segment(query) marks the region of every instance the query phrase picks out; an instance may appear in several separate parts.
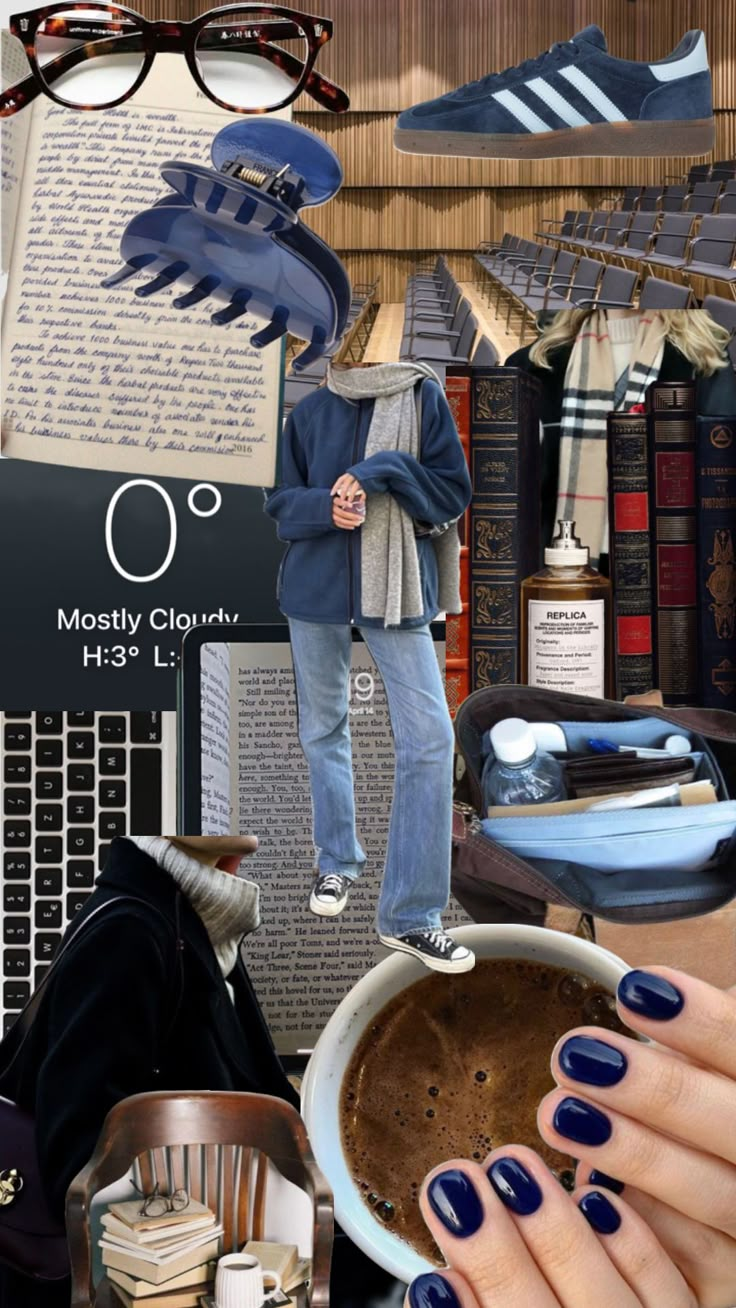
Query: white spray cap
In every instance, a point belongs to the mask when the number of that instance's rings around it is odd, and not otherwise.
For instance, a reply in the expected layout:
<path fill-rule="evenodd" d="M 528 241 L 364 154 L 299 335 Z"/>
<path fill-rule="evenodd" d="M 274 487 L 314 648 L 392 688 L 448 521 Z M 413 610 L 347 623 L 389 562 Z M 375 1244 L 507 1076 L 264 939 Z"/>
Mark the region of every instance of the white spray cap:
<path fill-rule="evenodd" d="M 690 753 L 692 749 L 691 743 L 686 736 L 675 734 L 667 737 L 664 747 L 668 753 L 674 756 L 682 756 Z"/>
<path fill-rule="evenodd" d="M 549 722 L 534 722 L 529 725 L 538 749 L 550 753 L 568 753 L 567 741 L 563 730 L 557 723 Z"/>
<path fill-rule="evenodd" d="M 507 718 L 498 723 L 491 729 L 491 744 L 497 760 L 510 764 L 520 764 L 533 757 L 536 752 L 535 738 L 529 723 L 519 718 Z"/>
<path fill-rule="evenodd" d="M 590 553 L 589 548 L 583 545 L 575 533 L 575 521 L 559 519 L 559 532 L 545 549 L 544 556 L 546 566 L 583 566 L 589 563 Z"/>

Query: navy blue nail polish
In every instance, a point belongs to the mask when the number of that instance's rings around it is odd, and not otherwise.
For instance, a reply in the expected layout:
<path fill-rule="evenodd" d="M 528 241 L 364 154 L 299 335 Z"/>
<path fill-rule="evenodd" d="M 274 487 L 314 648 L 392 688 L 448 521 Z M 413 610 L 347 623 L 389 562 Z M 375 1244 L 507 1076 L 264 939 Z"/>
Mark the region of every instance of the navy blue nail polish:
<path fill-rule="evenodd" d="M 622 1223 L 621 1215 L 605 1196 L 598 1192 L 591 1192 L 581 1199 L 578 1206 L 593 1229 L 600 1234 L 610 1235 L 618 1231 Z"/>
<path fill-rule="evenodd" d="M 421 1274 L 412 1284 L 409 1289 L 409 1302 L 412 1308 L 461 1308 L 460 1302 L 451 1285 L 440 1275 L 433 1273 Z"/>
<path fill-rule="evenodd" d="M 509 1157 L 496 1160 L 488 1170 L 488 1176 L 496 1193 L 506 1206 L 519 1215 L 524 1216 L 531 1215 L 541 1207 L 543 1200 L 543 1192 L 535 1179 L 518 1160 Z"/>
<path fill-rule="evenodd" d="M 559 1054 L 559 1064 L 565 1075 L 577 1081 L 598 1087 L 609 1087 L 618 1084 L 626 1074 L 628 1062 L 625 1056 L 619 1049 L 596 1038 L 585 1036 L 572 1036 L 563 1045 Z"/>
<path fill-rule="evenodd" d="M 610 1177 L 602 1171 L 595 1169 L 590 1173 L 589 1184 L 601 1187 L 608 1190 L 617 1195 L 621 1195 L 625 1188 L 624 1184 L 618 1180 Z"/>
<path fill-rule="evenodd" d="M 598 1109 L 573 1097 L 565 1097 L 557 1106 L 554 1113 L 553 1124 L 556 1131 L 561 1135 L 580 1144 L 590 1146 L 600 1146 L 608 1142 L 612 1133 L 612 1127 L 609 1118 Z"/>
<path fill-rule="evenodd" d="M 450 1233 L 459 1238 L 466 1238 L 475 1234 L 483 1223 L 484 1215 L 482 1203 L 469 1177 L 458 1169 L 450 1169 L 435 1176 L 428 1187 L 427 1194 L 432 1210 Z"/>
<path fill-rule="evenodd" d="M 686 1002 L 683 994 L 669 981 L 657 975 L 640 970 L 634 970 L 626 974 L 619 983 L 618 996 L 621 1003 L 635 1013 L 653 1021 L 666 1021 L 675 1019 L 682 1011 Z"/>

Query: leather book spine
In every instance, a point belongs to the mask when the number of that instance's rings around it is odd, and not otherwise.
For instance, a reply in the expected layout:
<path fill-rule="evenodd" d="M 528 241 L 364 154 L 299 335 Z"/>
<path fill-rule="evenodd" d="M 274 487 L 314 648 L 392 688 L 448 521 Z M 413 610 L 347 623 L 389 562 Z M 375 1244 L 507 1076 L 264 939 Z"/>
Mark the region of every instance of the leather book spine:
<path fill-rule="evenodd" d="M 620 700 L 631 694 L 647 693 L 654 685 L 653 630 L 651 611 L 651 558 L 647 419 L 644 414 L 613 412 L 608 415 L 607 426 L 610 559 L 610 572 L 612 581 L 616 695 Z"/>
<path fill-rule="evenodd" d="M 697 534 L 698 638 L 700 662 L 700 682 L 699 703 L 704 707 L 736 710 L 736 418 L 699 417 L 696 424 L 696 498 Z"/>
<path fill-rule="evenodd" d="M 520 587 L 523 580 L 538 570 L 540 563 L 541 467 L 539 426 L 541 403 L 539 383 L 522 370 L 500 367 L 472 369 L 471 408 L 471 474 L 473 485 L 470 543 L 470 588 L 471 689 L 518 682 L 520 675 Z"/>
<path fill-rule="evenodd" d="M 454 717 L 458 707 L 470 692 L 470 591 L 469 544 L 471 511 L 469 506 L 458 525 L 460 540 L 460 592 L 462 603 L 462 614 L 448 616 L 446 622 L 446 646 L 445 679 L 446 695 L 451 716 Z M 468 464 L 470 464 L 470 415 L 471 381 L 468 369 L 447 374 L 445 385 L 445 394 L 454 419 Z"/>
<path fill-rule="evenodd" d="M 698 695 L 696 509 L 695 474 L 695 383 L 658 383 L 647 389 L 649 439 L 649 490 L 652 545 L 652 607 L 654 618 L 655 681 L 667 705 L 696 704 Z"/>

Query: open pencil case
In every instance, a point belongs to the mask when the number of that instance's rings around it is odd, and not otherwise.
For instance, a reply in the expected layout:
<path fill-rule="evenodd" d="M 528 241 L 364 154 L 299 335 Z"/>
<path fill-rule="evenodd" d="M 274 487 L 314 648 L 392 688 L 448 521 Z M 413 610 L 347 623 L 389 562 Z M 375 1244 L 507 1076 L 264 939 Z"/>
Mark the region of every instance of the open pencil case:
<path fill-rule="evenodd" d="M 134 217 L 123 231 L 120 249 L 124 267 L 102 282 L 108 289 L 145 272 L 147 281 L 136 288 L 135 295 L 144 299 L 178 283 L 185 290 L 171 302 L 176 310 L 188 309 L 211 297 L 223 305 L 210 316 L 215 325 L 229 324 L 247 313 L 264 320 L 264 327 L 251 337 L 251 344 L 259 349 L 288 332 L 310 344 L 293 362 L 295 372 L 334 350 L 345 332 L 351 300 L 351 286 L 344 266 L 331 248 L 299 221 L 300 210 L 324 203 L 338 192 L 344 175 L 337 155 L 319 136 L 291 122 L 260 117 L 226 126 L 214 138 L 211 149 L 212 168 L 177 160 L 163 164 L 160 174 L 171 189 L 152 206 Z"/>
<path fill-rule="evenodd" d="M 736 797 L 736 715 L 723 710 L 639 708 L 622 703 L 505 684 L 476 691 L 461 704 L 455 719 L 456 738 L 465 766 L 463 801 L 456 803 L 453 836 L 453 892 L 462 904 L 464 887 L 472 886 L 475 919 L 483 885 L 492 897 L 538 915 L 541 901 L 565 905 L 612 921 L 637 923 L 672 920 L 711 912 L 736 897 Z M 570 759 L 585 754 L 589 738 L 604 738 L 614 743 L 661 748 L 673 731 L 690 737 L 695 780 L 712 782 L 718 802 L 683 808 L 649 808 L 556 815 L 490 818 L 484 817 L 481 780 L 488 731 L 497 721 L 514 716 L 533 722 L 554 722 L 563 727 Z"/>

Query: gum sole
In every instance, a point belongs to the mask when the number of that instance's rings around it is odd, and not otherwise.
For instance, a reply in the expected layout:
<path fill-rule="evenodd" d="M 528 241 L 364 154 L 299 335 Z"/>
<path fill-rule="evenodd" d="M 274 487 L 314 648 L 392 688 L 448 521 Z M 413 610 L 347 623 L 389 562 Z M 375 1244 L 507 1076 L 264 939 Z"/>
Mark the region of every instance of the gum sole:
<path fill-rule="evenodd" d="M 419 131 L 395 127 L 394 144 L 399 151 L 414 154 L 499 159 L 546 159 L 572 157 L 649 157 L 698 156 L 710 153 L 715 143 L 715 123 L 713 118 L 703 120 L 606 123 L 536 134 L 525 133 L 497 135 L 479 133 Z"/>

